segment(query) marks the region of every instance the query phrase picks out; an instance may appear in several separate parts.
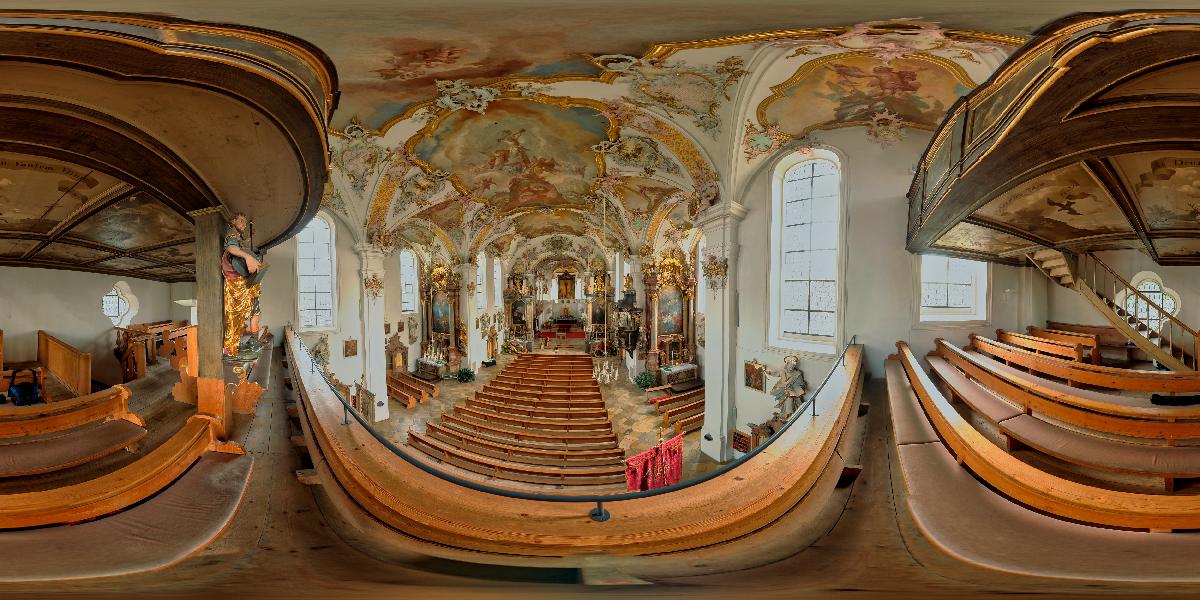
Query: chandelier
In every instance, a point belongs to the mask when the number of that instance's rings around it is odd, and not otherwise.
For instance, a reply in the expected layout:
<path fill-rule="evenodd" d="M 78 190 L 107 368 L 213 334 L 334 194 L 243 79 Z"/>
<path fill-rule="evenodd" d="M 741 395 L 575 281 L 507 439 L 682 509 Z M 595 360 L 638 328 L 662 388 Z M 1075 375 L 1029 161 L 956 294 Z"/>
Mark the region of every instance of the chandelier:
<path fill-rule="evenodd" d="M 600 385 L 608 385 L 614 382 L 618 376 L 618 372 L 615 361 L 606 359 L 596 363 L 593 368 L 593 377 Z"/>

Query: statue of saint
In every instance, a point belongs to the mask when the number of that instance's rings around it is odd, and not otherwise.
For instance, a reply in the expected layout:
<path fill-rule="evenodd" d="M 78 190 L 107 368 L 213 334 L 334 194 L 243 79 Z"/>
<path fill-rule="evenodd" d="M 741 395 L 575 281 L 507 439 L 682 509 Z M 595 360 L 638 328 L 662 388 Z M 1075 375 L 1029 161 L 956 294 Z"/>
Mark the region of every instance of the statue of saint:
<path fill-rule="evenodd" d="M 313 360 L 317 365 L 320 370 L 325 371 L 328 369 L 330 358 L 329 336 L 325 333 L 320 335 L 317 343 L 312 348 L 311 353 Z"/>
<path fill-rule="evenodd" d="M 784 366 L 779 379 L 771 389 L 770 393 L 776 400 L 776 409 L 778 414 L 785 418 L 793 413 L 803 400 L 807 389 L 807 383 L 800 365 L 799 357 L 794 356 L 787 356 L 784 360 Z"/>
<path fill-rule="evenodd" d="M 261 313 L 259 298 L 261 292 L 260 285 L 268 267 L 261 255 L 252 245 L 252 224 L 244 213 L 237 213 L 226 226 L 223 243 L 224 248 L 221 263 L 224 280 L 224 302 L 225 324 L 223 353 L 226 357 L 242 361 L 255 359 L 260 355 L 263 341 L 268 331 L 260 325 Z"/>

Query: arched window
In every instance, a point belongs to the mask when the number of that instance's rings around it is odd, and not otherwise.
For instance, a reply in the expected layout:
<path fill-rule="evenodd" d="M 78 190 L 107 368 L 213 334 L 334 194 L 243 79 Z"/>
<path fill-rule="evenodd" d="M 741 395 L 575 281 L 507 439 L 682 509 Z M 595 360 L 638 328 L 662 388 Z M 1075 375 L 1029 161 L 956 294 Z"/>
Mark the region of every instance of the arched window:
<path fill-rule="evenodd" d="M 301 330 L 319 330 L 335 328 L 335 264 L 334 227 L 332 221 L 318 213 L 297 236 L 298 313 Z"/>
<path fill-rule="evenodd" d="M 402 250 L 399 256 L 400 266 L 401 308 L 403 313 L 415 312 L 417 308 L 418 278 L 415 255 L 409 250 Z"/>
<path fill-rule="evenodd" d="M 833 350 L 838 344 L 839 324 L 838 312 L 841 293 L 839 278 L 839 257 L 841 221 L 841 176 L 839 158 L 831 152 L 817 149 L 810 154 L 793 154 L 776 167 L 773 180 L 772 195 L 770 290 L 770 308 L 768 322 L 770 344 L 777 347 L 826 352 Z"/>
<path fill-rule="evenodd" d="M 502 272 L 501 262 L 499 257 L 493 257 L 492 280 L 493 300 L 492 304 L 494 308 L 500 308 L 503 304 L 503 295 Z"/>
<path fill-rule="evenodd" d="M 479 311 L 485 308 L 485 284 L 486 254 L 480 253 L 476 258 L 476 277 L 475 300 L 476 307 Z"/>
<path fill-rule="evenodd" d="M 1180 308 L 1180 297 L 1174 290 L 1165 287 L 1160 276 L 1152 271 L 1144 271 L 1136 274 L 1131 280 L 1131 284 L 1139 291 L 1141 295 L 1172 315 L 1177 315 Z M 1159 311 L 1151 308 L 1142 298 L 1135 294 L 1125 294 L 1121 303 L 1127 312 L 1146 324 L 1152 331 L 1160 331 L 1165 319 Z"/>
<path fill-rule="evenodd" d="M 697 284 L 695 297 L 696 301 L 695 311 L 702 315 L 705 311 L 707 294 L 706 289 L 707 285 L 703 270 L 703 260 L 705 248 L 705 240 L 702 234 L 698 240 L 696 253 L 694 258 L 696 267 L 696 278 Z"/>

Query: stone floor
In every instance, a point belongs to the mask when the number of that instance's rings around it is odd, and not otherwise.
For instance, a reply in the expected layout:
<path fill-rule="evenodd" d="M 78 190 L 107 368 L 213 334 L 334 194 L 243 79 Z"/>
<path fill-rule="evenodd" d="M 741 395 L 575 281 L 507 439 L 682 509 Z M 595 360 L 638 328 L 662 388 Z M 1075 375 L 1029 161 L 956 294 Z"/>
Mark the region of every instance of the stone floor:
<path fill-rule="evenodd" d="M 646 402 L 648 398 L 661 395 L 661 392 L 648 394 L 630 382 L 625 367 L 618 360 L 619 375 L 612 384 L 601 386 L 602 396 L 606 403 L 620 447 L 626 450 L 626 456 L 633 456 L 674 435 L 673 429 L 664 426 L 661 416 Z M 496 366 L 479 368 L 474 382 L 463 384 L 454 379 L 444 380 L 438 384 L 440 396 L 409 410 L 396 401 L 389 401 L 389 419 L 374 424 L 375 428 L 399 446 L 405 443 L 408 430 L 425 433 L 425 422 L 451 410 L 455 404 L 473 395 L 514 360 L 515 356 L 501 354 Z M 700 431 L 694 431 L 684 437 L 683 481 L 709 471 L 720 465 L 705 457 L 699 450 Z M 542 486 L 499 480 L 452 467 L 446 466 L 455 475 L 521 489 L 551 488 L 557 490 L 561 486 Z M 582 354 L 582 350 L 573 348 L 556 350 L 552 342 L 550 350 L 538 352 L 549 354 Z"/>

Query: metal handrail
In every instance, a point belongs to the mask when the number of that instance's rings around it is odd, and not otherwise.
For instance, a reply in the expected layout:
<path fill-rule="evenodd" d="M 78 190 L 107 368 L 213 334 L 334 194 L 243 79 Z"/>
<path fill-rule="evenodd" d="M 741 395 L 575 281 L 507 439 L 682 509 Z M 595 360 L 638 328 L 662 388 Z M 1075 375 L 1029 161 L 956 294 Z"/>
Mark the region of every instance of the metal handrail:
<path fill-rule="evenodd" d="M 756 456 L 788 430 L 811 405 L 812 416 L 816 416 L 816 400 L 839 366 L 844 366 L 845 356 L 850 347 L 855 344 L 856 336 L 852 336 L 834 362 L 833 366 L 817 388 L 793 414 L 782 427 L 761 444 L 749 452 L 715 470 L 685 482 L 651 490 L 610 494 L 591 494 L 575 495 L 543 494 L 495 487 L 464 479 L 431 466 L 411 456 L 373 428 L 369 423 L 334 387 L 324 372 L 317 369 L 308 348 L 295 332 L 289 328 L 292 337 L 304 351 L 313 366 L 312 372 L 318 373 L 327 384 L 330 390 L 343 406 L 344 414 L 343 425 L 350 425 L 350 415 L 388 450 L 413 466 L 440 479 L 477 491 L 504 497 L 525 500 L 566 503 L 596 503 L 597 507 L 589 514 L 596 521 L 607 521 L 610 515 L 602 504 L 651 497 L 689 488 L 716 478 L 729 472 Z"/>

